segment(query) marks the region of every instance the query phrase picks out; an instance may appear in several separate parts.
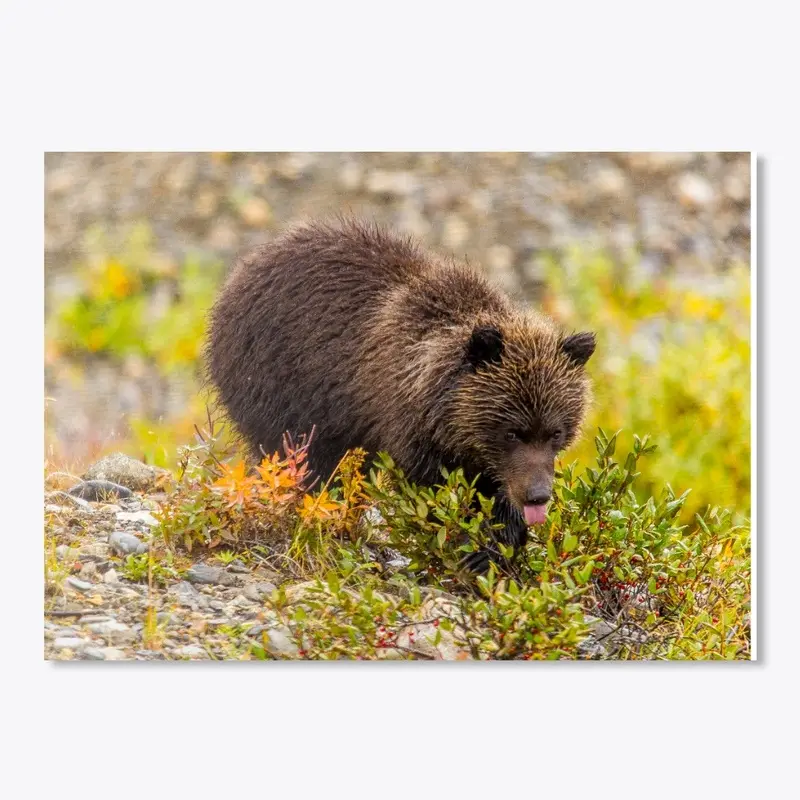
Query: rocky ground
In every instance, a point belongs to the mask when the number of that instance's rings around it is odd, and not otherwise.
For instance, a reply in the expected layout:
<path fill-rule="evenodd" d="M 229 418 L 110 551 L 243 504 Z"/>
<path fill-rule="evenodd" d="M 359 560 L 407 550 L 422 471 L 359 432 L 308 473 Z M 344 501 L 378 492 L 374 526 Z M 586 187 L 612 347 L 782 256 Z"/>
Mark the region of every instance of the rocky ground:
<path fill-rule="evenodd" d="M 157 574 L 148 573 L 147 554 L 154 541 L 151 535 L 170 475 L 121 454 L 113 454 L 94 465 L 80 478 L 54 473 L 48 477 L 49 486 L 72 484 L 70 488 L 50 488 L 45 495 L 46 561 L 44 651 L 47 660 L 251 660 L 257 651 L 262 658 L 296 659 L 305 657 L 288 626 L 269 601 L 279 585 L 285 590 L 289 609 L 305 601 L 315 582 L 292 579 L 267 561 L 249 554 L 245 563 L 239 558 L 230 558 L 224 563 L 184 556 L 174 570 L 160 566 Z M 439 629 L 439 619 L 455 619 L 456 597 L 432 589 L 419 609 L 418 619 L 410 620 L 378 657 L 391 659 L 468 660 L 473 657 L 460 636 L 458 624 L 452 632 Z M 580 647 L 583 658 L 603 658 L 613 654 L 623 643 L 636 642 L 639 632 L 626 625 L 619 626 L 596 618 L 587 618 L 593 631 Z"/>
<path fill-rule="evenodd" d="M 45 615 L 45 658 L 60 660 L 162 660 L 240 658 L 248 649 L 241 637 L 243 627 L 260 642 L 265 639 L 269 651 L 276 657 L 296 654 L 296 650 L 275 619 L 262 609 L 262 601 L 282 579 L 278 574 L 261 565 L 246 566 L 236 559 L 224 567 L 200 562 L 188 565 L 182 579 L 149 581 L 144 567 L 142 575 L 125 574 L 127 557 L 145 555 L 151 545 L 150 530 L 158 523 L 152 513 L 158 511 L 167 474 L 118 453 L 95 464 L 77 482 L 59 474 L 50 476 L 50 483 L 73 482 L 70 490 L 50 490 L 45 497 L 47 568 Z M 259 635 L 269 629 L 267 638 Z"/>
<path fill-rule="evenodd" d="M 83 254 L 85 232 L 96 224 L 114 233 L 137 221 L 149 222 L 161 249 L 172 258 L 197 249 L 229 262 L 234 253 L 268 237 L 292 219 L 349 210 L 378 218 L 423 238 L 428 245 L 467 255 L 514 286 L 535 279 L 535 256 L 539 250 L 560 250 L 576 245 L 619 249 L 638 248 L 646 269 L 693 269 L 749 261 L 750 221 L 750 159 L 747 153 L 388 153 L 134 154 L 50 153 L 45 159 L 45 263 L 47 276 L 66 275 Z"/>

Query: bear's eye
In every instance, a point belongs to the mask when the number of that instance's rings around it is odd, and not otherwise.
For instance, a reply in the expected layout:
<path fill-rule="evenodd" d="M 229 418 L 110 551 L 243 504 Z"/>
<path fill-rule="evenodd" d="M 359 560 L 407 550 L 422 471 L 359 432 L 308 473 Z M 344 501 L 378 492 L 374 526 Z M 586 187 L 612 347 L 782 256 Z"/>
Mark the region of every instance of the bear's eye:
<path fill-rule="evenodd" d="M 553 432 L 550 438 L 551 443 L 555 445 L 560 444 L 563 438 L 563 431 L 559 429 Z"/>

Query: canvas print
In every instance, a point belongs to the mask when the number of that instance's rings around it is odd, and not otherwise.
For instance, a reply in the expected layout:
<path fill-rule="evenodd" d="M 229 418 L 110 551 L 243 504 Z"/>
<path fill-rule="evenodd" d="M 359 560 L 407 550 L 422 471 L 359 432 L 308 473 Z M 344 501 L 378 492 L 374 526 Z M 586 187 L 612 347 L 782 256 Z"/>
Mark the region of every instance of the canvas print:
<path fill-rule="evenodd" d="M 755 163 L 750 153 L 632 152 L 594 153 L 49 153 L 45 154 L 44 658 L 56 661 L 245 661 L 751 660 L 751 620 L 751 188 Z"/>

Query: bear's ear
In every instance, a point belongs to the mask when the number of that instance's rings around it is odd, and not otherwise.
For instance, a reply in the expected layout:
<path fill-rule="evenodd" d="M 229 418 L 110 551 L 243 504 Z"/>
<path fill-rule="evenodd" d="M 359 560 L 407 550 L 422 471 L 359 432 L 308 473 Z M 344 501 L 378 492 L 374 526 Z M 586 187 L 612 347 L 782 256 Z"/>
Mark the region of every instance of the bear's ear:
<path fill-rule="evenodd" d="M 595 334 L 592 332 L 582 332 L 571 335 L 565 338 L 561 345 L 562 351 L 576 364 L 581 366 L 585 365 L 595 350 L 596 343 Z"/>
<path fill-rule="evenodd" d="M 499 363 L 503 354 L 504 348 L 503 337 L 501 331 L 494 327 L 476 327 L 473 331 L 466 347 L 465 360 L 474 369 L 488 363 Z"/>

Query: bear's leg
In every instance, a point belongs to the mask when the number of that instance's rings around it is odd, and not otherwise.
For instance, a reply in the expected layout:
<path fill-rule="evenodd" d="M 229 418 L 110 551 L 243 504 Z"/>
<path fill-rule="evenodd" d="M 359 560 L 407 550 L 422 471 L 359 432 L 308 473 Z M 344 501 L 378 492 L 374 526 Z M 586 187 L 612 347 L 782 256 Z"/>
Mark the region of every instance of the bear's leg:
<path fill-rule="evenodd" d="M 524 545 L 527 539 L 528 529 L 523 516 L 501 493 L 494 493 L 494 514 L 493 521 L 503 523 L 503 528 L 491 531 L 493 538 L 505 545 L 513 547 L 515 556 Z M 469 570 L 481 574 L 488 571 L 490 561 L 494 561 L 499 567 L 507 566 L 507 560 L 502 555 L 498 547 L 489 546 L 469 555 L 465 559 L 465 564 Z"/>

